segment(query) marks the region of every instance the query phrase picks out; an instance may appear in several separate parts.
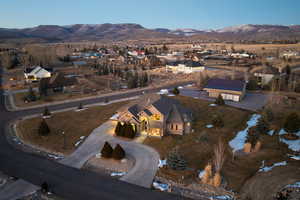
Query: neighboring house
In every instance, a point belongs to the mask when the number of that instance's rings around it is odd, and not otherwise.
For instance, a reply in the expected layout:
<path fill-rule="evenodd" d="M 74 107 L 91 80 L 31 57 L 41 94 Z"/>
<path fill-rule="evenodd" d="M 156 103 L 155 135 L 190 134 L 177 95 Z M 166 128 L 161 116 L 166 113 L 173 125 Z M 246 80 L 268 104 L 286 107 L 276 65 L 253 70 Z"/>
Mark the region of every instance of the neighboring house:
<path fill-rule="evenodd" d="M 203 66 L 200 62 L 190 61 L 175 61 L 177 62 L 172 62 L 167 64 L 166 66 L 166 70 L 175 73 L 187 73 L 185 74 L 196 72 L 200 72 L 205 70 L 205 66 Z"/>
<path fill-rule="evenodd" d="M 208 92 L 209 97 L 217 98 L 220 94 L 222 96 L 224 100 L 230 100 L 235 101 L 237 102 L 242 100 L 245 94 L 246 90 L 246 85 L 245 81 L 237 80 L 216 79 L 210 79 L 207 84 L 203 89 L 204 91 Z"/>
<path fill-rule="evenodd" d="M 52 68 L 43 68 L 39 66 L 35 66 L 37 67 L 27 68 L 25 69 L 24 74 L 25 80 L 28 82 L 32 82 L 37 81 L 43 78 L 47 78 L 51 77 Z"/>
<path fill-rule="evenodd" d="M 76 77 L 69 77 L 63 76 L 65 75 L 61 73 L 57 73 L 52 76 L 53 77 L 48 78 L 44 78 L 40 80 L 40 87 L 41 87 L 46 90 L 48 94 L 54 92 L 71 92 L 75 85 L 78 83 Z"/>
<path fill-rule="evenodd" d="M 295 51 L 289 51 L 282 53 L 281 57 L 286 58 L 296 58 L 300 56 L 300 53 Z"/>
<path fill-rule="evenodd" d="M 230 56 L 234 58 L 248 58 L 253 57 L 249 54 L 247 53 L 231 53 Z"/>
<path fill-rule="evenodd" d="M 150 136 L 154 136 L 161 137 L 170 134 L 179 135 L 183 135 L 191 132 L 192 112 L 185 108 L 176 100 L 163 95 L 154 94 L 150 94 L 142 97 L 135 102 L 129 104 L 119 110 L 117 114 L 117 120 L 121 122 L 127 122 L 137 127 L 137 131 L 141 133 Z"/>
<path fill-rule="evenodd" d="M 279 72 L 278 69 L 277 69 L 273 67 L 268 67 L 255 71 L 254 75 L 257 79 L 259 85 L 265 85 L 269 83 L 275 76 L 279 76 Z"/>

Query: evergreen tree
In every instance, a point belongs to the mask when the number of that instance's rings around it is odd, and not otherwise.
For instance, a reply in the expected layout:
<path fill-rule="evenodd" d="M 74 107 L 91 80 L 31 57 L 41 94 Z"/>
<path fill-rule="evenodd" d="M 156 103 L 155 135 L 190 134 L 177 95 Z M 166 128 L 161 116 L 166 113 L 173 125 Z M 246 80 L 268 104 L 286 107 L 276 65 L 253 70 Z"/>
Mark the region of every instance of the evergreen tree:
<path fill-rule="evenodd" d="M 213 117 L 212 124 L 213 126 L 217 128 L 221 128 L 224 127 L 224 123 L 223 119 L 220 115 L 216 115 Z"/>
<path fill-rule="evenodd" d="M 37 98 L 34 91 L 33 91 L 32 87 L 29 87 L 28 94 L 26 95 L 24 100 L 28 101 L 29 102 L 36 101 L 37 99 Z"/>
<path fill-rule="evenodd" d="M 292 113 L 288 115 L 285 120 L 284 126 L 284 130 L 288 132 L 289 133 L 295 133 L 299 131 L 300 129 L 300 119 L 297 113 Z"/>
<path fill-rule="evenodd" d="M 224 105 L 225 103 L 221 94 L 220 94 L 216 100 L 215 99 L 215 104 L 220 105 Z"/>
<path fill-rule="evenodd" d="M 179 155 L 178 148 L 174 148 L 168 155 L 167 160 L 167 166 L 174 170 L 185 170 L 187 166 L 187 163 L 186 162 L 180 154 Z"/>
<path fill-rule="evenodd" d="M 51 116 L 51 112 L 49 111 L 48 107 L 45 107 L 44 109 L 43 116 Z"/>
<path fill-rule="evenodd" d="M 46 96 L 49 94 L 47 93 L 48 87 L 46 79 L 42 78 L 39 83 L 39 92 L 40 96 Z"/>
<path fill-rule="evenodd" d="M 113 151 L 112 156 L 113 158 L 117 160 L 121 160 L 121 159 L 125 158 L 125 152 L 123 148 L 118 144 L 117 144 Z"/>
<path fill-rule="evenodd" d="M 267 121 L 266 121 L 264 117 L 261 117 L 258 121 L 256 127 L 257 132 L 260 134 L 266 134 L 269 130 L 269 125 Z"/>
<path fill-rule="evenodd" d="M 120 131 L 121 133 L 122 126 L 121 122 L 118 121 L 118 122 L 115 129 L 115 135 L 120 136 Z"/>
<path fill-rule="evenodd" d="M 180 94 L 180 90 L 176 87 L 175 87 L 172 92 L 173 94 L 178 95 Z"/>
<path fill-rule="evenodd" d="M 49 135 L 50 131 L 50 129 L 48 125 L 45 120 L 42 120 L 39 126 L 38 130 L 38 134 L 42 136 L 46 136 Z"/>
<path fill-rule="evenodd" d="M 106 141 L 101 151 L 101 156 L 105 158 L 110 158 L 112 157 L 113 149 L 109 143 L 107 142 Z"/>

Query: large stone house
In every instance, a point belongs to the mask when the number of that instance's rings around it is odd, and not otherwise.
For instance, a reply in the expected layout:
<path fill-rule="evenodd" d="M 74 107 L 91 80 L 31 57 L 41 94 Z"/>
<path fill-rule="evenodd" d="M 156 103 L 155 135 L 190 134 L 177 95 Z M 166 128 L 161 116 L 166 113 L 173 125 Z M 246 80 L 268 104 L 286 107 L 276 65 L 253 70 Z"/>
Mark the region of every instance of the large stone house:
<path fill-rule="evenodd" d="M 136 126 L 139 133 L 148 135 L 149 136 L 154 136 L 161 137 L 168 134 L 183 135 L 191 132 L 192 112 L 182 106 L 177 100 L 170 98 L 164 95 L 152 94 L 150 95 L 145 95 L 136 101 L 129 104 L 120 109 L 117 113 L 117 120 L 121 122 L 127 122 L 132 124 Z"/>

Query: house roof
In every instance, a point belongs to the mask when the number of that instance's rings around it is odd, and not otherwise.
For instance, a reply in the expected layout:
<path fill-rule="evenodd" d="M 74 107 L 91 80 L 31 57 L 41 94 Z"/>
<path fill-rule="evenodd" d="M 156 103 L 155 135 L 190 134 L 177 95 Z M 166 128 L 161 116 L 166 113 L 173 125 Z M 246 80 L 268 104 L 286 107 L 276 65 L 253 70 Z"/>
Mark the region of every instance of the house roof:
<path fill-rule="evenodd" d="M 171 112 L 178 113 L 176 114 L 177 116 L 179 112 L 180 117 L 175 117 L 177 118 L 176 120 L 180 119 L 180 121 L 184 120 L 185 121 L 189 121 L 191 118 L 192 112 L 181 105 L 179 101 L 176 100 L 168 97 L 164 95 L 152 94 L 147 94 L 149 95 L 145 95 L 141 98 L 140 98 L 136 101 L 126 106 L 128 107 L 124 109 L 127 110 L 135 117 L 138 118 L 139 113 L 141 112 L 145 112 L 146 114 L 151 116 L 153 114 L 147 109 L 150 105 L 151 106 L 155 107 L 160 113 L 167 117 L 169 116 Z"/>
<path fill-rule="evenodd" d="M 242 91 L 244 89 L 245 83 L 245 82 L 240 80 L 236 80 L 218 79 L 210 79 L 207 84 L 204 88 L 213 89 L 227 90 L 238 91 Z"/>
<path fill-rule="evenodd" d="M 48 72 L 53 72 L 53 69 L 52 68 L 48 68 L 44 67 L 45 68 L 38 66 L 33 66 L 35 67 L 30 67 L 25 69 L 24 72 L 24 73 L 29 74 L 36 74 L 43 70 L 47 71 Z"/>

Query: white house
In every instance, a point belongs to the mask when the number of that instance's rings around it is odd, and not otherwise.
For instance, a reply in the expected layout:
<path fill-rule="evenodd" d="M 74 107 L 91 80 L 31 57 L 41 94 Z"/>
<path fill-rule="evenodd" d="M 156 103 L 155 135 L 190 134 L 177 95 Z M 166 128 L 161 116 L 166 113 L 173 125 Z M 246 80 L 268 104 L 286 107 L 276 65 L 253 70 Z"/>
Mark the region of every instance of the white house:
<path fill-rule="evenodd" d="M 26 81 L 37 81 L 43 78 L 47 78 L 51 77 L 51 73 L 52 69 L 46 69 L 39 66 L 38 66 L 31 68 L 27 68 L 24 72 L 24 74 Z"/>
<path fill-rule="evenodd" d="M 247 53 L 231 53 L 230 56 L 234 58 L 249 58 L 252 56 Z"/>
<path fill-rule="evenodd" d="M 205 66 L 203 66 L 200 62 L 190 61 L 178 61 L 176 62 L 168 63 L 166 66 L 166 71 L 169 71 L 175 73 L 183 73 L 187 74 L 195 72 L 200 72 L 205 70 Z"/>

